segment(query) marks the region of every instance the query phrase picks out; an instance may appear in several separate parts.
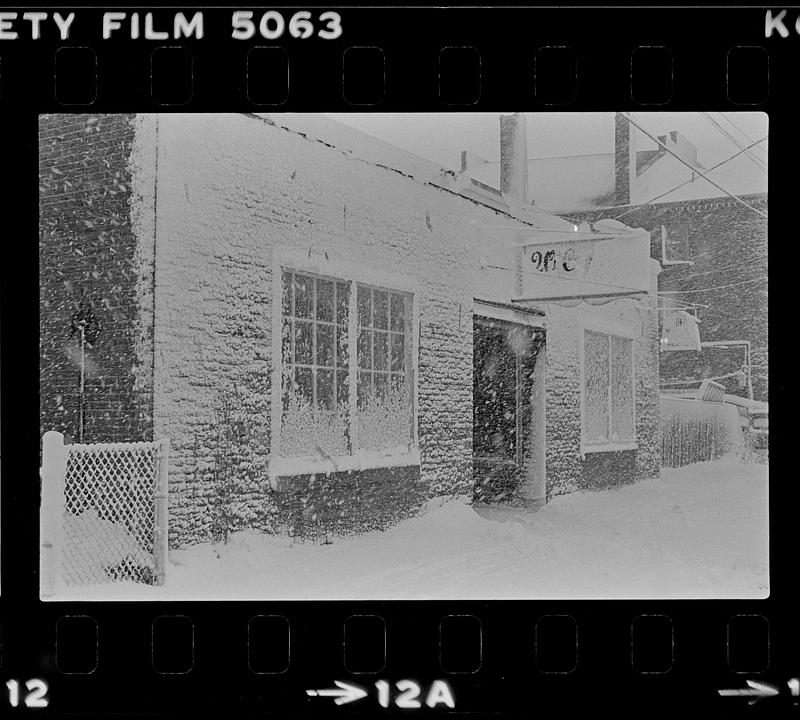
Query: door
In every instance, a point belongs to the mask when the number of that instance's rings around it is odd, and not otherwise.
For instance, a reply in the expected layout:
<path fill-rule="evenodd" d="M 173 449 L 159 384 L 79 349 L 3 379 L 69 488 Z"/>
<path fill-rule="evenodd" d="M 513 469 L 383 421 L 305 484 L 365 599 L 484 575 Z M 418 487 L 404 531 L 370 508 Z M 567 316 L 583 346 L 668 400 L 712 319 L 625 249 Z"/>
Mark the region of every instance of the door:
<path fill-rule="evenodd" d="M 536 362 L 544 343 L 544 330 L 516 323 L 475 316 L 473 326 L 473 497 L 475 502 L 503 502 L 525 498 L 540 454 L 535 448 L 534 439 L 544 434 L 534 432 L 534 421 L 543 415 L 534 404 L 534 399 L 543 404 L 543 393 L 534 393 L 534 381 L 541 373 L 536 372 Z"/>

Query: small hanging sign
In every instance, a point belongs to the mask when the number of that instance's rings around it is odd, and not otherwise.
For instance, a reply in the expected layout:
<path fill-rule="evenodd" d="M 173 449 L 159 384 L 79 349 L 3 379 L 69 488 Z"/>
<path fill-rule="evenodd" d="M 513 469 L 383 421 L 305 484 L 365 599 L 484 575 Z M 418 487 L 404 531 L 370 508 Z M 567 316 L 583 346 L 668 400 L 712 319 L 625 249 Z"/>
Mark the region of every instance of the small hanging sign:
<path fill-rule="evenodd" d="M 666 313 L 663 320 L 663 330 L 660 345 L 660 351 L 666 351 L 691 350 L 700 352 L 701 348 L 701 342 L 697 318 L 684 310 L 675 310 Z"/>

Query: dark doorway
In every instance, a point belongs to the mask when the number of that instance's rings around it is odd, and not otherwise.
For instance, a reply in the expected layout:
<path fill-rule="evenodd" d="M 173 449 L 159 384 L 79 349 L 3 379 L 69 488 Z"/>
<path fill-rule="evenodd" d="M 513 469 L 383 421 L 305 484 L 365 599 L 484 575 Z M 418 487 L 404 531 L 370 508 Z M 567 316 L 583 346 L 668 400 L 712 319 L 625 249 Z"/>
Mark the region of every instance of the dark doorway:
<path fill-rule="evenodd" d="M 543 411 L 538 413 L 534 401 L 544 403 L 543 393 L 534 393 L 534 383 L 544 384 L 541 372 L 536 372 L 537 360 L 544 345 L 544 330 L 512 322 L 475 316 L 473 328 L 473 498 L 475 502 L 508 502 L 524 498 L 523 485 L 532 483 L 536 464 L 543 451 L 536 448 L 534 428 L 535 418 L 543 417 Z"/>

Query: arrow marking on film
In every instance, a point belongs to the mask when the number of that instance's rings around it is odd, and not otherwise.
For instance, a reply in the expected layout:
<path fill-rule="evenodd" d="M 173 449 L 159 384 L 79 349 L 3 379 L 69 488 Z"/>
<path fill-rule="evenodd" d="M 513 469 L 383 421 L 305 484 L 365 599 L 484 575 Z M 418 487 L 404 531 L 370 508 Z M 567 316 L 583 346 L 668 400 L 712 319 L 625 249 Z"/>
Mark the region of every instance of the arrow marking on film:
<path fill-rule="evenodd" d="M 748 704 L 752 704 L 765 697 L 770 697 L 779 694 L 779 688 L 769 683 L 750 680 L 746 680 L 750 688 L 728 689 L 717 690 L 720 696 L 747 696 L 752 697 Z"/>
<path fill-rule="evenodd" d="M 339 681 L 334 681 L 337 688 L 322 689 L 318 690 L 310 689 L 306 691 L 309 696 L 330 697 L 335 697 L 335 704 L 340 705 L 356 701 L 361 699 L 367 696 L 367 692 L 362 688 L 358 686 L 352 685 Z"/>

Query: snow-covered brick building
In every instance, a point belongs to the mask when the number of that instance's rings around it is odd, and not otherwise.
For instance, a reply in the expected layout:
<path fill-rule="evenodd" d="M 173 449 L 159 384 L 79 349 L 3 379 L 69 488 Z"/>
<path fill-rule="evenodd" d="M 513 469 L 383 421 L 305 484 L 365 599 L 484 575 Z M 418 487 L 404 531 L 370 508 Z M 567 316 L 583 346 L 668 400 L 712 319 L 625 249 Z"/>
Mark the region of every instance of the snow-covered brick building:
<path fill-rule="evenodd" d="M 419 511 L 433 497 L 466 494 L 480 501 L 508 500 L 535 506 L 553 495 L 656 476 L 659 472 L 657 262 L 650 259 L 650 234 L 613 221 L 576 225 L 525 203 L 527 167 L 520 115 L 501 118 L 502 177 L 498 188 L 450 171 L 321 116 L 282 114 L 48 115 L 40 118 L 41 298 L 41 431 L 55 429 L 90 443 L 170 437 L 170 543 L 175 548 L 250 527 L 317 538 L 386 527 Z M 78 327 L 85 332 L 83 409 L 79 392 Z"/>

